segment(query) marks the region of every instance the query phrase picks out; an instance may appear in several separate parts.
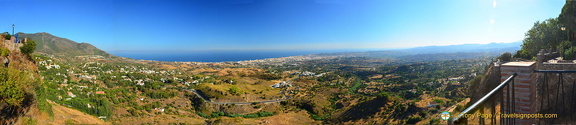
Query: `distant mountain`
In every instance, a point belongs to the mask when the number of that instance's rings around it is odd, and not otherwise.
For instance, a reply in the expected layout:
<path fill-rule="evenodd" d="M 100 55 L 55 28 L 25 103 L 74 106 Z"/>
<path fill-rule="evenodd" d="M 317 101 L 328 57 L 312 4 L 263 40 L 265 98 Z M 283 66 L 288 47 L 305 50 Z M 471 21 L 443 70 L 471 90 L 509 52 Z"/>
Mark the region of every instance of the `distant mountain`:
<path fill-rule="evenodd" d="M 55 36 L 48 33 L 43 32 L 41 33 L 28 34 L 22 33 L 18 33 L 20 38 L 28 38 L 37 42 L 37 47 L 36 52 L 39 52 L 54 55 L 72 56 L 91 55 L 100 55 L 106 57 L 111 57 L 113 56 L 103 51 L 88 43 L 78 43 L 74 41 L 68 39 Z"/>
<path fill-rule="evenodd" d="M 432 46 L 418 47 L 404 50 L 415 54 L 425 54 L 444 53 L 448 53 L 465 52 L 469 53 L 476 52 L 511 52 L 511 53 L 515 52 L 520 49 L 520 45 L 522 44 L 522 41 L 515 41 L 517 42 L 505 43 L 500 43 L 478 44 L 464 44 L 460 45 L 438 46 Z"/>
<path fill-rule="evenodd" d="M 521 41 L 506 43 L 474 44 L 451 45 L 447 46 L 432 46 L 418 47 L 406 49 L 388 50 L 376 51 L 354 52 L 323 53 L 317 54 L 311 54 L 318 56 L 329 56 L 352 57 L 361 57 L 384 58 L 410 59 L 417 60 L 435 60 L 458 59 L 469 59 L 482 58 L 500 55 L 505 52 L 509 52 L 513 53 L 520 49 Z M 88 43 L 78 43 L 68 39 L 55 36 L 48 33 L 43 32 L 41 33 L 28 34 L 22 33 L 18 33 L 19 37 L 24 38 L 29 38 L 37 42 L 37 47 L 36 51 L 39 52 L 54 55 L 67 56 L 100 55 L 106 57 L 117 57 L 103 51 Z"/>
<path fill-rule="evenodd" d="M 328 56 L 351 57 L 359 57 L 382 58 L 387 58 L 400 60 L 404 60 L 408 62 L 431 61 L 439 60 L 466 59 L 481 59 L 492 58 L 501 54 L 507 52 L 513 53 L 520 49 L 521 41 L 516 42 L 508 43 L 474 44 L 451 45 L 449 46 L 432 46 L 418 47 L 406 49 L 388 50 L 375 51 L 355 52 L 326 53 L 318 54 L 313 55 L 320 56 Z"/>

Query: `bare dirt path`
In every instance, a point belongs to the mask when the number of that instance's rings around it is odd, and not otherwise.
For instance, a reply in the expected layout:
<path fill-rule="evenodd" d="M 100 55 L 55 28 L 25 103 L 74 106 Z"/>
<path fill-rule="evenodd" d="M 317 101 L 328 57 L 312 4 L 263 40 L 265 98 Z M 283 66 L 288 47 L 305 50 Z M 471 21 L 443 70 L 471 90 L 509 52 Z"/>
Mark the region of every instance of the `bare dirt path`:
<path fill-rule="evenodd" d="M 241 105 L 245 104 L 262 103 L 271 103 L 284 101 L 292 98 L 290 97 L 292 96 L 285 95 L 286 98 L 273 100 L 262 101 L 250 102 L 215 102 L 211 101 L 206 97 L 202 96 L 198 93 L 197 92 L 196 90 L 192 89 L 185 89 L 188 91 L 192 92 L 196 95 L 201 98 L 205 101 L 209 103 L 216 104 L 230 104 Z"/>

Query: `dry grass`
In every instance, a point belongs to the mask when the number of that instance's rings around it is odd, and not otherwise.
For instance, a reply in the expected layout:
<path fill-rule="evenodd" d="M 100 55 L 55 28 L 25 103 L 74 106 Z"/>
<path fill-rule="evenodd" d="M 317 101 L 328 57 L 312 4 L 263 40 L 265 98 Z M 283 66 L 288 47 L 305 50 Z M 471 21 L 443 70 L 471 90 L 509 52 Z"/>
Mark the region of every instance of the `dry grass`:
<path fill-rule="evenodd" d="M 302 110 L 296 112 L 280 113 L 273 116 L 268 117 L 252 118 L 243 118 L 239 117 L 235 118 L 225 117 L 221 117 L 216 119 L 212 119 L 211 122 L 217 124 L 235 125 L 236 124 L 261 124 L 282 125 L 304 125 L 321 124 L 321 121 L 316 121 L 310 118 L 310 117 L 306 111 Z"/>
<path fill-rule="evenodd" d="M 196 124 L 206 124 L 204 119 L 185 116 L 172 115 L 162 114 L 160 115 L 149 116 L 133 117 L 127 117 L 123 118 L 119 121 L 115 121 L 114 124 L 125 124 L 129 125 L 142 124 L 146 124 L 148 123 L 153 124 L 157 124 L 166 125 L 172 123 L 177 123 Z"/>
<path fill-rule="evenodd" d="M 260 84 L 256 85 L 252 84 L 236 84 L 236 85 L 224 83 L 226 84 L 222 84 L 214 85 L 207 83 L 203 83 L 202 86 L 205 86 L 212 89 L 214 91 L 218 91 L 228 93 L 227 95 L 217 100 L 223 101 L 230 100 L 228 101 L 235 100 L 243 100 L 248 102 L 265 100 L 269 100 L 274 98 L 275 97 L 283 97 L 280 93 L 280 89 L 270 87 L 268 84 Z M 238 95 L 234 95 L 229 92 L 229 90 L 234 87 L 238 88 Z M 261 97 L 266 97 L 264 98 L 259 98 Z M 259 92 L 261 91 L 262 93 Z"/>
<path fill-rule="evenodd" d="M 50 118 L 48 114 L 41 112 L 39 112 L 37 108 L 32 108 L 28 114 L 27 115 L 31 116 L 36 122 L 38 124 L 45 125 L 43 124 L 54 125 L 58 125 L 70 123 L 75 124 L 95 124 L 102 125 L 111 124 L 111 123 L 101 120 L 96 117 L 87 114 L 74 109 L 69 108 L 55 103 L 51 101 L 48 101 L 50 105 L 52 105 L 54 116 L 53 118 Z M 26 124 L 28 123 L 23 123 L 21 122 L 17 124 Z"/>

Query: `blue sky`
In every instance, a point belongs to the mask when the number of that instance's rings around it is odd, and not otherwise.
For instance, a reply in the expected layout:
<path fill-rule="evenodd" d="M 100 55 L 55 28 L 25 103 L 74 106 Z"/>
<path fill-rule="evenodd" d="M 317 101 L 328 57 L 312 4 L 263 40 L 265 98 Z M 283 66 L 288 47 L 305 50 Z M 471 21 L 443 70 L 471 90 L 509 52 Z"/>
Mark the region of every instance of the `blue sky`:
<path fill-rule="evenodd" d="M 122 50 L 290 50 L 325 49 L 376 49 L 399 48 L 435 45 L 451 45 L 472 43 L 511 42 L 522 40 L 525 33 L 535 22 L 558 16 L 565 1 L 561 0 L 364 0 L 180 0 L 24 0 L 3 1 L 2 13 L 4 18 L 0 20 L 0 31 L 11 31 L 11 25 L 16 24 L 16 32 L 32 33 L 45 32 L 79 42 L 87 42 L 107 51 Z"/>

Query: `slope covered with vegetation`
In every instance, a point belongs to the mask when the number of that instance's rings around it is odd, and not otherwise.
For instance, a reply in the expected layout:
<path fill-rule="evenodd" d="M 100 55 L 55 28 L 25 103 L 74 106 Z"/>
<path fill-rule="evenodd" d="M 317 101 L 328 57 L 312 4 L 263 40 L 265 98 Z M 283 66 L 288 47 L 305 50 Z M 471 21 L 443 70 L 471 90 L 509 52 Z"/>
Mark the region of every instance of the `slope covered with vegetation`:
<path fill-rule="evenodd" d="M 37 69 L 29 54 L 33 52 L 35 46 L 33 41 L 23 45 L 19 48 L 14 48 L 12 49 L 8 46 L 15 44 L 4 40 L 10 36 L 6 34 L 1 34 L 5 37 L 0 38 L 1 43 L 0 46 L 0 52 L 1 50 L 0 58 L 3 64 L 0 68 L 0 124 L 10 124 L 16 122 L 23 114 L 27 113 L 29 109 L 36 108 L 46 102 L 38 102 L 37 98 L 41 98 L 36 91 L 43 86 L 40 84 L 38 74 L 36 73 Z"/>
<path fill-rule="evenodd" d="M 78 56 L 85 55 L 98 55 L 106 57 L 111 57 L 111 55 L 99 49 L 88 43 L 78 43 L 68 39 L 64 38 L 57 37 L 53 35 L 48 33 L 43 32 L 41 33 L 26 34 L 24 33 L 18 33 L 19 37 L 24 38 L 28 38 L 37 42 L 37 47 L 36 51 L 39 52 L 48 54 L 53 55 Z"/>
<path fill-rule="evenodd" d="M 463 100 L 467 97 L 463 91 L 467 86 L 467 81 L 473 78 L 475 73 L 480 73 L 489 58 L 479 59 L 446 60 L 438 58 L 428 58 L 423 61 L 415 61 L 411 59 L 325 56 L 315 55 L 308 59 L 299 59 L 303 57 L 290 57 L 271 60 L 212 63 L 182 62 L 165 62 L 111 58 L 93 58 L 87 55 L 69 56 L 55 56 L 45 53 L 38 53 L 33 56 L 43 81 L 43 86 L 38 92 L 51 93 L 40 97 L 52 101 L 56 104 L 69 107 L 96 117 L 101 117 L 108 122 L 124 124 L 138 124 L 147 123 L 160 124 L 183 123 L 218 123 L 222 124 L 237 123 L 255 124 L 260 123 L 280 123 L 287 121 L 304 124 L 329 123 L 440 123 L 435 114 Z M 440 106 L 428 107 L 429 102 L 438 102 Z M 294 114 L 302 115 L 296 118 Z M 430 57 L 439 57 L 437 54 Z"/>

